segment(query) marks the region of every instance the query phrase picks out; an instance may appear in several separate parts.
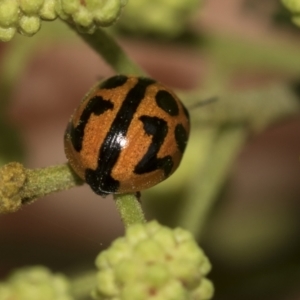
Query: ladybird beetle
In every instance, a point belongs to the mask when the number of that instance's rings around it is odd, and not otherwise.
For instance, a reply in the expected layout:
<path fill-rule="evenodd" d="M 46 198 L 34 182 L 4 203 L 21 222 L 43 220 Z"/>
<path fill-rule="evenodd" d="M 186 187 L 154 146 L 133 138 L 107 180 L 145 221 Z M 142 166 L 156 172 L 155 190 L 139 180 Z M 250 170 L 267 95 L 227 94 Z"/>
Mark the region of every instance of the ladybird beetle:
<path fill-rule="evenodd" d="M 176 95 L 162 84 L 148 78 L 120 75 L 109 78 L 94 86 L 83 99 L 70 120 L 65 133 L 64 142 L 66 155 L 70 165 L 77 175 L 87 183 L 95 193 L 104 196 L 111 193 L 123 193 L 136 192 L 153 186 L 170 176 L 179 165 L 188 140 L 190 126 L 188 112 Z"/>

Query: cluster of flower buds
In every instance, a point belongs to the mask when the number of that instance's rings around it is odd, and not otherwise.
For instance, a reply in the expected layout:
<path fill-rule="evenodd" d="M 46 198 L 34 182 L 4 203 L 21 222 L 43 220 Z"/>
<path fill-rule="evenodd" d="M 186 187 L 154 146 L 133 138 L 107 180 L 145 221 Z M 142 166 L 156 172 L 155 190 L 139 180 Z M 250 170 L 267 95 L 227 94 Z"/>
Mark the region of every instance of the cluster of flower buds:
<path fill-rule="evenodd" d="M 120 14 L 122 7 L 126 5 L 126 0 L 84 0 L 86 1 L 78 0 L 0 0 L 0 41 L 7 41 L 11 40 L 15 33 L 18 32 L 27 36 L 31 36 L 38 32 L 41 26 L 41 20 L 53 20 L 58 17 L 65 20 L 84 32 L 93 33 L 98 26 L 108 26 L 114 23 Z"/>
<path fill-rule="evenodd" d="M 135 299 L 148 299 L 163 300 L 170 299 L 179 300 L 183 299 L 204 300 L 212 299 L 213 291 L 213 287 L 211 282 L 205 277 L 211 268 L 209 261 L 192 236 L 189 232 L 179 228 L 173 230 L 169 228 L 159 225 L 155 220 L 145 225 L 141 224 L 133 225 L 127 229 L 125 236 L 114 241 L 111 247 L 107 250 L 100 253 L 96 260 L 96 265 L 99 270 L 97 276 L 97 285 L 92 295 L 97 300 L 104 299 L 108 300 Z"/>
<path fill-rule="evenodd" d="M 0 282 L 0 299 L 3 300 L 55 300 L 74 300 L 70 293 L 70 285 L 67 279 L 63 275 L 57 274 L 52 274 L 47 268 L 40 266 L 35 266 L 21 269 L 15 272 L 4 282 Z"/>

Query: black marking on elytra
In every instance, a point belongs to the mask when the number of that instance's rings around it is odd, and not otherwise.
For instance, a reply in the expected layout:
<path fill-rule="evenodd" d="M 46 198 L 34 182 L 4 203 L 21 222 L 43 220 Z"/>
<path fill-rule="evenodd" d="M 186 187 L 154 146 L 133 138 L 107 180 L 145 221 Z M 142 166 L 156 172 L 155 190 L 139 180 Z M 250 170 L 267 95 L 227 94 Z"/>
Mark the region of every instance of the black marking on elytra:
<path fill-rule="evenodd" d="M 147 134 L 152 136 L 152 140 L 150 145 L 146 153 L 141 160 L 136 166 L 134 170 L 135 174 L 142 174 L 151 172 L 159 169 L 163 169 L 165 177 L 169 175 L 173 167 L 173 162 L 171 156 L 166 156 L 162 158 L 158 158 L 157 155 L 167 135 L 168 131 L 168 126 L 166 121 L 157 117 L 146 116 L 144 115 L 139 118 L 143 123 L 144 129 Z"/>
<path fill-rule="evenodd" d="M 112 77 L 111 77 L 104 81 L 105 82 L 100 83 L 99 87 L 102 88 L 107 89 L 111 89 L 116 88 L 123 85 L 127 82 L 128 78 L 127 76 L 123 75 L 117 75 Z"/>
<path fill-rule="evenodd" d="M 127 94 L 103 142 L 99 151 L 98 162 L 97 168 L 95 170 L 89 169 L 86 170 L 86 182 L 90 185 L 94 192 L 101 195 L 106 192 L 113 193 L 118 191 L 120 183 L 112 177 L 111 173 L 118 159 L 123 147 L 121 141 L 126 138 L 127 132 L 134 115 L 139 105 L 145 96 L 147 87 L 155 81 L 145 78 L 139 78 L 137 83 Z"/>
<path fill-rule="evenodd" d="M 181 153 L 183 153 L 186 147 L 188 139 L 188 134 L 186 130 L 183 126 L 182 124 L 178 124 L 175 129 L 175 139 L 178 147 Z"/>
<path fill-rule="evenodd" d="M 164 90 L 159 90 L 156 95 L 155 98 L 157 105 L 171 116 L 177 116 L 179 113 L 179 109 L 177 103 L 175 99 L 168 91 Z"/>
<path fill-rule="evenodd" d="M 110 109 L 113 109 L 113 104 L 112 102 L 108 100 L 104 100 L 101 96 L 95 96 L 89 100 L 86 106 L 81 115 L 77 126 L 75 127 L 70 123 L 67 129 L 67 130 L 70 134 L 71 141 L 74 148 L 77 152 L 81 152 L 84 135 L 84 131 L 87 124 L 91 115 L 92 114 L 96 115 L 100 115 L 104 113 L 106 111 Z"/>

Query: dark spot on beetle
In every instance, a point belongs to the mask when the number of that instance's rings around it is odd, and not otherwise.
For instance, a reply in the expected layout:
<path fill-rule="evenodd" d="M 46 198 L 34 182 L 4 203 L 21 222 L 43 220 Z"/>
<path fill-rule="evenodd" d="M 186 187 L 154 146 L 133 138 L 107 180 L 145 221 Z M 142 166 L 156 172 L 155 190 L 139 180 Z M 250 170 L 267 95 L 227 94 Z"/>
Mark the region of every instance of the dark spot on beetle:
<path fill-rule="evenodd" d="M 111 89 L 119 87 L 123 85 L 127 82 L 128 78 L 127 76 L 123 75 L 119 75 L 111 77 L 110 78 L 101 83 L 100 82 L 99 88 L 107 89 Z"/>
<path fill-rule="evenodd" d="M 96 96 L 90 99 L 81 115 L 77 126 L 75 128 L 72 123 L 68 125 L 67 130 L 67 132 L 69 132 L 72 144 L 74 148 L 77 152 L 80 152 L 82 148 L 82 144 L 84 136 L 84 131 L 89 119 L 91 115 L 91 114 L 100 115 L 104 113 L 104 112 L 108 110 L 113 109 L 113 104 L 112 102 L 108 100 L 104 100 L 101 96 Z"/>
<path fill-rule="evenodd" d="M 155 98 L 157 105 L 162 109 L 169 114 L 169 115 L 174 116 L 178 115 L 179 111 L 179 109 L 177 103 L 175 99 L 168 91 L 164 90 L 159 90 L 156 95 Z"/>
<path fill-rule="evenodd" d="M 175 129 L 175 139 L 178 147 L 181 153 L 183 153 L 186 147 L 188 139 L 188 134 L 182 124 L 178 124 Z"/>

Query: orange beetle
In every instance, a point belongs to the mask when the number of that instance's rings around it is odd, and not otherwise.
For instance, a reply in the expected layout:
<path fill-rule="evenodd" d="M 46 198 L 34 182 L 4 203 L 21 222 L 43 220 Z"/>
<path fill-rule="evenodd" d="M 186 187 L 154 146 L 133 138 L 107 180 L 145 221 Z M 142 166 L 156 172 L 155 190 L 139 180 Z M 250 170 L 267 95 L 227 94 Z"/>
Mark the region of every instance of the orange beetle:
<path fill-rule="evenodd" d="M 173 92 L 160 83 L 148 78 L 120 75 L 109 78 L 93 87 L 84 98 L 69 121 L 64 137 L 65 153 L 72 168 L 78 176 L 88 183 L 94 192 L 102 196 L 112 193 L 123 193 L 136 192 L 153 186 L 170 176 L 176 169 L 180 162 L 187 143 L 190 128 L 188 111 Z"/>

